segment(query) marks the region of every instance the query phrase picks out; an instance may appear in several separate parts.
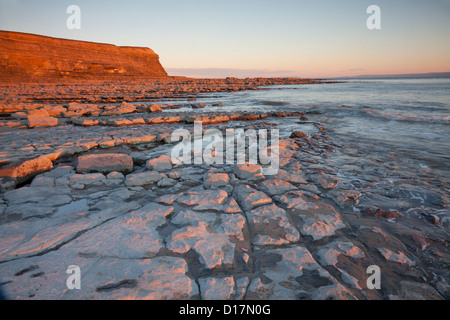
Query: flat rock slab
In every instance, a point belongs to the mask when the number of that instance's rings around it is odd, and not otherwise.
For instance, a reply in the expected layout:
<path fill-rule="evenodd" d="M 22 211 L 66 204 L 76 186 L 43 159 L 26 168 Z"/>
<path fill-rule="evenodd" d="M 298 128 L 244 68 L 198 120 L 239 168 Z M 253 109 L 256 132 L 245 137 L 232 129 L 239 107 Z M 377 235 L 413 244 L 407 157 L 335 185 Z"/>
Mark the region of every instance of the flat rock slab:
<path fill-rule="evenodd" d="M 386 248 L 377 248 L 377 249 L 386 260 L 402 264 L 405 264 L 411 267 L 415 265 L 415 262 L 406 256 L 403 252 L 399 252 L 399 253 L 393 251 Z"/>
<path fill-rule="evenodd" d="M 91 173 L 89 174 L 76 174 L 69 176 L 69 184 L 72 185 L 88 185 L 104 181 L 107 178 L 101 173 Z"/>
<path fill-rule="evenodd" d="M 199 222 L 196 226 L 190 226 L 179 229 L 172 233 L 172 234 L 167 241 L 167 249 L 180 254 L 186 253 L 191 249 L 198 253 L 201 262 L 209 269 L 217 268 L 223 265 L 231 265 L 234 261 L 235 252 L 234 248 L 235 246 L 229 239 L 227 234 L 215 232 L 216 231 L 210 229 L 207 224 L 203 222 Z"/>
<path fill-rule="evenodd" d="M 175 257 L 157 257 L 149 259 L 137 259 L 93 258 L 76 256 L 69 250 L 64 249 L 41 256 L 13 261 L 0 265 L 0 272 L 7 284 L 3 287 L 8 293 L 8 297 L 12 299 L 57 299 L 80 300 L 119 300 L 124 299 L 161 300 L 194 299 L 199 297 L 198 285 L 187 275 L 188 265 L 184 259 Z M 69 290 L 66 285 L 68 263 L 79 266 L 82 274 L 81 285 L 81 290 Z"/>
<path fill-rule="evenodd" d="M 285 211 L 274 204 L 271 204 L 246 212 L 248 220 L 255 236 L 254 235 L 253 243 L 257 245 L 277 245 L 300 241 L 300 234 L 291 223 L 290 223 Z"/>
<path fill-rule="evenodd" d="M 193 210 L 220 210 L 225 203 L 228 197 L 228 193 L 223 190 L 206 190 L 202 191 L 192 191 L 188 192 L 182 196 L 178 199 L 178 203 L 188 206 L 194 206 Z"/>
<path fill-rule="evenodd" d="M 271 203 L 272 199 L 262 192 L 254 189 L 247 185 L 240 185 L 234 189 L 234 196 L 241 207 L 245 210 L 250 210 L 259 206 Z"/>
<path fill-rule="evenodd" d="M 341 300 L 350 299 L 355 299 L 355 296 L 337 281 L 330 273 L 320 266 L 307 249 L 301 246 L 296 247 L 276 249 L 266 251 L 256 252 L 256 258 L 258 262 L 268 267 L 260 274 L 256 274 L 249 285 L 246 297 L 249 299 L 272 299 L 295 300 L 299 298 L 323 300 L 330 299 L 337 299 Z"/>
<path fill-rule="evenodd" d="M 133 170 L 133 162 L 132 158 L 128 155 L 124 154 L 93 154 L 89 155 L 83 155 L 78 158 L 78 163 L 76 169 L 77 173 L 89 173 L 98 172 L 106 174 L 112 172 L 131 173 Z"/>
<path fill-rule="evenodd" d="M 205 300 L 230 300 L 235 290 L 235 282 L 233 278 L 234 277 L 212 278 L 205 278 L 199 279 L 199 282 L 201 290 L 202 298 Z"/>
<path fill-rule="evenodd" d="M 133 202 L 116 202 L 114 205 L 101 211 L 87 212 L 87 207 L 82 204 L 70 208 L 66 207 L 50 218 L 28 219 L 20 221 L 16 221 L 0 225 L 0 234 L 5 235 L 8 241 L 0 241 L 0 262 L 7 261 L 13 259 L 41 255 L 46 252 L 54 250 L 65 243 L 69 242 L 83 233 L 100 225 L 105 222 L 126 212 L 137 209 L 140 206 Z M 27 204 L 32 207 L 39 207 L 41 201 L 37 204 Z M 39 188 L 27 188 L 30 189 L 41 189 Z"/>
<path fill-rule="evenodd" d="M 66 248 L 72 250 L 81 256 L 118 258 L 125 259 L 140 259 L 154 257 L 164 246 L 156 229 L 158 227 L 165 223 L 165 217 L 173 211 L 173 208 L 164 206 L 154 203 L 150 203 L 144 207 L 116 219 L 111 220 L 95 229 L 89 231 L 70 243 Z"/>

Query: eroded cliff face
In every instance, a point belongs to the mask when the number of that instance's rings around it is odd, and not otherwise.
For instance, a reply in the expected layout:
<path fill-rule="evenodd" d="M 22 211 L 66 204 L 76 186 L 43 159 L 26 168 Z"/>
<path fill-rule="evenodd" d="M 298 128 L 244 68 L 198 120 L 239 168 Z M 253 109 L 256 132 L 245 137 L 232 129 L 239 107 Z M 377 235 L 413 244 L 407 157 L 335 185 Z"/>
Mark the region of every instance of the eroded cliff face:
<path fill-rule="evenodd" d="M 155 78 L 166 77 L 167 74 L 159 61 L 159 57 L 152 49 L 137 47 L 120 47 L 115 45 L 55 38 L 30 34 L 5 31 L 0 31 L 0 76 L 4 79 L 80 79 L 112 79 Z"/>

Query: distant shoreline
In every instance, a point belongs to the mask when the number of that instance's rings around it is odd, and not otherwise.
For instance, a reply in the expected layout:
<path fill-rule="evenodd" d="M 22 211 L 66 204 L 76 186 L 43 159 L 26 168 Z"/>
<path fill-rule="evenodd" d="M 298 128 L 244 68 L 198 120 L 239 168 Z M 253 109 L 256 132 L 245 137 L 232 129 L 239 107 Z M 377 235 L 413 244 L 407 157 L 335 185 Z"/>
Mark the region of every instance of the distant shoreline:
<path fill-rule="evenodd" d="M 439 72 L 435 73 L 430 73 L 408 74 L 403 74 L 381 75 L 364 75 L 354 76 L 336 77 L 328 78 L 326 79 L 334 80 L 343 79 L 341 80 L 356 79 L 362 79 L 366 80 L 379 79 L 433 79 L 450 78 L 450 72 Z"/>

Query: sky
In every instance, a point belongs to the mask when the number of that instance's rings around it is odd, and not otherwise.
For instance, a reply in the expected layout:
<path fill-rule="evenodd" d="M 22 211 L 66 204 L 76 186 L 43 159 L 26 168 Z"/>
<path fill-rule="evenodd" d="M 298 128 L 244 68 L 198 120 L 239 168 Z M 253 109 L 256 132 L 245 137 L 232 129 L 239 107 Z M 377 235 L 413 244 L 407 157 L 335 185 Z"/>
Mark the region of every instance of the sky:
<path fill-rule="evenodd" d="M 363 75 L 439 72 L 450 72 L 450 0 L 308 0 L 229 0 L 225 1 L 209 0 L 94 0 L 0 0 L 0 30 L 24 32 L 62 38 L 108 43 L 124 46 L 149 47 L 159 54 L 162 65 L 170 75 L 181 75 L 197 77 L 268 77 L 272 76 L 289 77 L 333 77 Z M 65 24 L 70 15 L 66 12 L 69 5 L 79 5 L 81 15 L 81 29 L 69 30 Z M 377 5 L 380 9 L 381 30 L 370 30 L 365 23 L 371 15 L 366 12 L 369 5 Z"/>

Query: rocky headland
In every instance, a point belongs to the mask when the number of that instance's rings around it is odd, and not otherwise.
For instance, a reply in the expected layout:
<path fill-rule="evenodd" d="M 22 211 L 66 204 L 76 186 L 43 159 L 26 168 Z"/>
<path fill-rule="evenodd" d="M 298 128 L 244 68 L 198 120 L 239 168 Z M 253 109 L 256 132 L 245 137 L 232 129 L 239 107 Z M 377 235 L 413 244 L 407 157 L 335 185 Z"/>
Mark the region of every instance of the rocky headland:
<path fill-rule="evenodd" d="M 3 79 L 17 80 L 70 79 L 113 79 L 158 78 L 168 76 L 159 61 L 159 56 L 152 50 L 148 48 L 130 47 L 123 47 L 107 44 L 71 40 L 48 37 L 38 35 L 5 31 L 0 31 L 0 73 Z"/>

